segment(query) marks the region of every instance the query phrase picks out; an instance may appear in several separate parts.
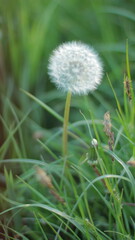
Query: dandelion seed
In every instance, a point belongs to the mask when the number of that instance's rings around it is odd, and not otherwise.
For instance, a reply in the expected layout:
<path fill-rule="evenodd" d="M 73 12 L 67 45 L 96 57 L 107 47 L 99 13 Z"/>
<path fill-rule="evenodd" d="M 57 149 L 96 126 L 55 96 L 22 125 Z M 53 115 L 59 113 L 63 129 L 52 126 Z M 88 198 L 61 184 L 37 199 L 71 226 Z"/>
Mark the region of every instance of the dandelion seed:
<path fill-rule="evenodd" d="M 96 89 L 99 84 L 100 84 L 103 73 L 102 63 L 101 62 L 98 55 L 93 49 L 93 48 L 85 44 L 78 42 L 72 41 L 74 42 L 63 43 L 65 44 L 60 45 L 57 49 L 53 51 L 52 56 L 50 57 L 48 69 L 49 69 L 49 74 L 53 83 L 57 86 L 57 88 L 61 89 L 65 92 L 70 92 L 74 94 L 78 94 L 83 95 L 87 94 L 92 91 Z"/>

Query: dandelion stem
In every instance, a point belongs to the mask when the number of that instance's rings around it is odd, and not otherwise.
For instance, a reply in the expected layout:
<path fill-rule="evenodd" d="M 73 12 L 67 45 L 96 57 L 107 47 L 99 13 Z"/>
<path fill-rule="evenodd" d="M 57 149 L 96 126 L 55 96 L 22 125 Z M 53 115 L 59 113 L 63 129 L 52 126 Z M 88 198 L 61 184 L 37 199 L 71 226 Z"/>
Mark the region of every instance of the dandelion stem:
<path fill-rule="evenodd" d="M 64 157 L 67 156 L 67 150 L 68 134 L 68 129 L 69 113 L 70 109 L 71 95 L 72 95 L 71 92 L 68 92 L 67 95 L 65 107 L 64 116 L 63 132 L 63 155 Z"/>

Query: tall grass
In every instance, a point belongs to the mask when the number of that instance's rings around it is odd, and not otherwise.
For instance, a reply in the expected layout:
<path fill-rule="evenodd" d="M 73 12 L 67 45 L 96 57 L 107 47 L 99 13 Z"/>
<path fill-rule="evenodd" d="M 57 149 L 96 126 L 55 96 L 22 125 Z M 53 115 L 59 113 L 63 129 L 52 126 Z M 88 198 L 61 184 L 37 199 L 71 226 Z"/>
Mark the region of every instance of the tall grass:
<path fill-rule="evenodd" d="M 53 0 L 49 1 L 13 0 L 1 1 L 1 21 L 0 66 L 1 70 L 0 87 L 1 108 L 0 125 L 1 132 L 0 141 L 1 145 L 0 150 L 1 165 L 0 172 L 0 185 L 1 189 L 0 198 L 1 217 L 0 226 L 0 238 L 5 239 L 57 239 L 83 239 L 102 240 L 106 239 L 125 240 L 135 240 L 135 224 L 134 220 L 135 192 L 134 166 L 135 162 L 135 107 L 134 84 L 134 67 L 135 53 L 134 48 L 135 40 L 134 26 L 135 16 L 133 11 L 134 1 L 109 1 L 105 0 L 99 1 L 80 1 L 74 0 L 70 1 Z M 68 157 L 66 166 L 62 153 L 62 130 L 65 95 L 54 88 L 48 78 L 47 71 L 48 57 L 51 51 L 60 43 L 73 40 L 79 40 L 93 45 L 99 52 L 104 61 L 104 78 L 99 90 L 88 96 L 82 97 L 72 97 L 68 134 Z M 105 126 L 104 115 L 109 110 L 111 130 L 114 134 L 114 141 L 110 150 L 109 136 L 104 132 Z M 97 138 L 98 146 L 92 147 L 91 142 L 93 138 Z"/>

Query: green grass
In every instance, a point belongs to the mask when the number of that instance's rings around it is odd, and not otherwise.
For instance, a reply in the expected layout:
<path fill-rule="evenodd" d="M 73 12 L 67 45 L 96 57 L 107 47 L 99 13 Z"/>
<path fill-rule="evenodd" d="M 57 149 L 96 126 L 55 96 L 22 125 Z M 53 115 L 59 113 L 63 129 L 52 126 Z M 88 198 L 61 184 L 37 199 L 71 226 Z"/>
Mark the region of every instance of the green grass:
<path fill-rule="evenodd" d="M 11 239 L 38 240 L 62 239 L 81 240 L 135 240 L 135 217 L 134 213 L 135 203 L 135 174 L 134 161 L 131 166 L 127 163 L 130 159 L 135 161 L 135 108 L 134 81 L 129 82 L 131 89 L 130 97 L 126 92 L 125 85 L 128 80 L 134 79 L 135 41 L 134 25 L 135 21 L 134 2 L 107 0 L 88 1 L 72 0 L 67 1 L 57 0 L 41 0 L 37 1 L 27 0 L 7 0 L 1 1 L 0 50 L 0 67 L 1 71 L 0 86 L 0 190 L 0 238 L 7 240 Z M 86 96 L 72 96 L 68 130 L 67 157 L 63 156 L 62 151 L 63 118 L 66 98 L 65 94 L 56 89 L 50 82 L 47 72 L 48 58 L 52 50 L 61 42 L 77 40 L 93 45 L 99 53 L 104 63 L 104 75 L 102 83 L 96 91 Z M 111 131 L 114 132 L 113 150 L 109 149 L 109 140 L 104 131 L 104 115 L 108 110 L 110 114 L 112 127 Z M 94 137 L 98 140 L 98 147 L 93 148 L 90 143 Z M 37 166 L 41 168 L 40 175 L 37 171 Z"/>

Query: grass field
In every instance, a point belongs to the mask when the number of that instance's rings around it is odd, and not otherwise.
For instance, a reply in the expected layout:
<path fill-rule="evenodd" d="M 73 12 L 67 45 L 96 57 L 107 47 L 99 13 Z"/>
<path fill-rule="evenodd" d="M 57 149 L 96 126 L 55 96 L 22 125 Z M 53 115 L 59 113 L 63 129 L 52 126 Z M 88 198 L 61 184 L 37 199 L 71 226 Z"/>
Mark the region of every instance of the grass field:
<path fill-rule="evenodd" d="M 135 33 L 134 28 L 135 22 L 134 1 L 117 0 L 83 0 L 40 0 L 36 1 L 30 0 L 0 0 L 0 160 L 0 239 L 47 240 L 135 240 L 135 116 L 135 85 L 134 81 L 135 75 L 134 65 L 135 61 Z M 53 50 L 59 45 L 69 41 L 80 41 L 93 46 L 98 53 L 103 62 L 104 74 L 100 85 L 97 90 L 84 96 L 72 95 L 68 131 L 68 142 L 66 146 L 68 153 L 66 157 L 62 153 L 63 143 L 62 139 L 66 94 L 55 87 L 48 75 L 48 59 Z M 92 144 L 93 138 L 97 141 L 96 146 Z"/>

